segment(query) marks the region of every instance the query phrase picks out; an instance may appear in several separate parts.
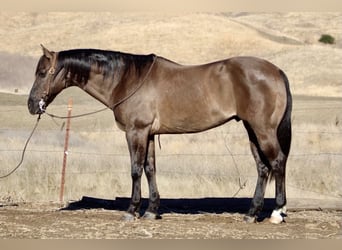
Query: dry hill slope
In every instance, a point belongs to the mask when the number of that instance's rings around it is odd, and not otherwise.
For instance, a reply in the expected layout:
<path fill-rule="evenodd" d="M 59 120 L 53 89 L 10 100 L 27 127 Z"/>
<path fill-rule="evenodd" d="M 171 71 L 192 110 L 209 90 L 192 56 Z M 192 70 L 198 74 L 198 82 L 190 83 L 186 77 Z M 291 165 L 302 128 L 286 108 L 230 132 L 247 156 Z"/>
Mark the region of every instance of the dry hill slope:
<path fill-rule="evenodd" d="M 0 41 L 0 59 L 2 63 L 0 67 L 0 90 L 12 92 L 14 88 L 19 88 L 21 93 L 27 93 L 32 83 L 32 75 L 27 74 L 34 71 L 34 61 L 42 54 L 38 44 L 42 43 L 53 50 L 61 50 L 73 48 L 98 48 L 139 53 L 154 53 L 185 64 L 198 64 L 239 55 L 249 55 L 262 57 L 270 60 L 286 71 L 291 82 L 292 89 L 295 94 L 309 95 L 342 96 L 342 58 L 341 33 L 342 19 L 340 13 L 228 13 L 224 14 L 208 13 L 171 14 L 148 13 L 128 13 L 122 14 L 112 13 L 11 13 L 1 12 L 0 17 L 0 33 L 2 37 Z M 322 33 L 329 33 L 336 38 L 337 44 L 332 46 L 320 44 L 317 40 Z M 23 77 L 19 78 L 9 77 L 10 69 L 20 68 Z"/>

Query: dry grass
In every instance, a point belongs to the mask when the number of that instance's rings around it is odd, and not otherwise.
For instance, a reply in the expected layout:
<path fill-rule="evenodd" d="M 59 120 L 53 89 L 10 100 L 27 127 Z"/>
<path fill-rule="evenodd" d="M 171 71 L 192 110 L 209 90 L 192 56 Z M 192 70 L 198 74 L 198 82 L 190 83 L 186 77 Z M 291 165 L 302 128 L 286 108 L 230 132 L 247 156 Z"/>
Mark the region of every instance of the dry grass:
<path fill-rule="evenodd" d="M 161 149 L 157 148 L 158 182 L 162 197 L 232 197 L 239 189 L 239 177 L 242 183 L 246 182 L 246 187 L 238 193 L 238 197 L 249 197 L 253 194 L 256 178 L 255 164 L 250 152 L 247 136 L 242 124 L 233 121 L 223 126 L 200 134 L 184 135 L 161 135 Z M 341 105 L 341 99 L 296 97 L 294 102 L 293 127 L 294 136 L 288 166 L 288 194 L 290 198 L 338 198 L 342 193 L 340 185 L 342 173 L 340 167 L 342 147 L 342 130 L 341 123 L 335 124 L 342 116 L 341 109 L 333 109 Z M 131 188 L 129 157 L 124 134 L 115 127 L 112 114 L 109 110 L 96 115 L 72 120 L 72 129 L 69 149 L 65 199 L 76 199 L 84 195 L 106 198 L 113 198 L 113 196 L 129 196 Z M 31 142 L 23 167 L 13 176 L 5 180 L 1 188 L 5 196 L 18 200 L 54 200 L 58 199 L 63 154 L 64 132 L 60 130 L 63 121 L 58 120 L 54 121 L 44 115 L 39 128 Z M 0 149 L 5 150 L 0 153 L 2 165 L 1 174 L 7 172 L 19 161 L 20 151 L 29 132 L 28 124 L 34 124 L 35 117 L 28 114 L 25 106 L 7 106 L 16 110 L 16 115 L 3 120 L 3 128 L 0 132 Z M 75 114 L 102 107 L 90 98 L 94 105 L 83 103 L 89 96 L 80 96 L 81 104 L 75 103 L 73 113 Z M 69 95 L 67 91 L 57 98 L 56 105 L 49 106 L 50 112 L 62 114 L 66 113 L 66 105 L 58 105 Z M 266 196 L 273 197 L 275 188 L 270 184 Z M 147 196 L 147 186 L 144 178 L 143 185 L 143 196 Z M 8 100 L 19 98 L 15 95 L 4 95 Z M 79 93 L 77 89 L 71 89 L 70 93 Z M 16 117 L 20 117 L 23 123 L 18 123 Z M 319 107 L 325 108 L 322 113 Z"/>

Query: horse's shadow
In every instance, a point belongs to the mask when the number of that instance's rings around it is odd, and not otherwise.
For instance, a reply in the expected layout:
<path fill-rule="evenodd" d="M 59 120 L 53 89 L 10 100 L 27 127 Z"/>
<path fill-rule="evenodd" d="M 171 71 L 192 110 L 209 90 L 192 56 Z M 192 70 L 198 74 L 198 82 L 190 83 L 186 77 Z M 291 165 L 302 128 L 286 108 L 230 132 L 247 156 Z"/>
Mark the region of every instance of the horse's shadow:
<path fill-rule="evenodd" d="M 251 198 L 181 198 L 165 199 L 165 198 L 160 201 L 161 205 L 159 209 L 159 214 L 169 213 L 192 214 L 211 213 L 215 214 L 230 213 L 235 213 L 246 214 L 250 206 Z M 129 205 L 130 198 L 122 197 L 118 197 L 114 200 L 108 200 L 84 196 L 80 201 L 70 202 L 60 210 L 70 210 L 93 209 L 100 208 L 108 210 L 126 211 Z M 263 212 L 259 215 L 259 220 L 263 220 L 268 217 L 269 217 L 274 207 L 274 199 L 265 198 Z M 147 209 L 148 199 L 142 199 L 141 209 L 142 213 Z"/>

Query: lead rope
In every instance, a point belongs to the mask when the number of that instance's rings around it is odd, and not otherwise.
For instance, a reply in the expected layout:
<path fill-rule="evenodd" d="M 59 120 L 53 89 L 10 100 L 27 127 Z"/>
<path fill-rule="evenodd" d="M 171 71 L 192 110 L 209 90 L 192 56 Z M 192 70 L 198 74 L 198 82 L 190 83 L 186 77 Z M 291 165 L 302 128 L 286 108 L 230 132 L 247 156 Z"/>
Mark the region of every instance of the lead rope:
<path fill-rule="evenodd" d="M 77 118 L 86 116 L 102 112 L 110 108 L 108 107 L 107 107 L 94 111 L 90 112 L 77 115 L 69 116 L 71 117 L 65 116 L 60 116 L 52 114 L 49 113 L 45 111 L 44 113 L 51 117 L 52 119 L 55 118 L 62 119 L 73 118 Z"/>
<path fill-rule="evenodd" d="M 26 142 L 25 143 L 22 153 L 20 162 L 19 162 L 15 168 L 8 173 L 4 175 L 0 176 L 0 179 L 2 179 L 6 178 L 12 174 L 20 167 L 23 162 L 26 151 L 27 146 L 33 135 L 35 131 L 38 126 L 41 116 L 41 114 L 39 114 L 36 122 Z M 76 118 L 90 115 L 104 111 L 109 108 L 108 107 L 95 111 L 78 115 L 70 116 L 70 118 Z M 60 116 L 48 113 L 49 112 L 43 112 L 45 113 L 53 119 L 54 118 L 62 119 L 66 119 L 69 117 L 65 116 Z"/>
<path fill-rule="evenodd" d="M 40 122 L 40 117 L 41 115 L 39 114 L 36 122 L 31 133 L 30 134 L 25 144 L 22 152 L 21 159 L 17 166 L 7 174 L 6 174 L 2 176 L 0 176 L 0 179 L 3 179 L 9 176 L 15 172 L 21 165 L 23 163 L 24 157 L 26 150 L 27 147 L 29 142 L 33 135 L 35 131 L 38 126 L 39 120 Z"/>

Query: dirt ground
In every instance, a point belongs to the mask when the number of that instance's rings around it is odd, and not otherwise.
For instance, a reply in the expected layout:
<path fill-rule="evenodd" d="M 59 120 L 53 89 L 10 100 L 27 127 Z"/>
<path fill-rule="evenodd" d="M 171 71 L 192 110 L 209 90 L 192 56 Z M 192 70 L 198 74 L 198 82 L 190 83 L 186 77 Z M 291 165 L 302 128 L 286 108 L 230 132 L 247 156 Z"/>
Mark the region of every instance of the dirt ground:
<path fill-rule="evenodd" d="M 150 221 L 139 219 L 133 222 L 126 222 L 121 220 L 123 211 L 100 208 L 90 209 L 61 210 L 56 204 L 46 203 L 42 204 L 22 203 L 18 204 L 6 204 L 0 205 L 0 239 L 113 239 L 142 239 L 146 238 L 163 239 L 342 239 L 342 211 L 327 210 L 317 211 L 289 211 L 285 222 L 280 225 L 274 225 L 268 222 L 267 218 L 255 224 L 246 224 L 243 220 L 243 214 L 234 212 L 189 214 L 185 213 L 162 213 L 162 220 Z"/>

